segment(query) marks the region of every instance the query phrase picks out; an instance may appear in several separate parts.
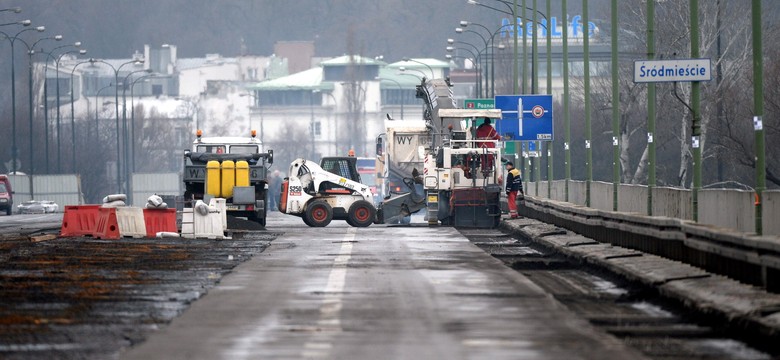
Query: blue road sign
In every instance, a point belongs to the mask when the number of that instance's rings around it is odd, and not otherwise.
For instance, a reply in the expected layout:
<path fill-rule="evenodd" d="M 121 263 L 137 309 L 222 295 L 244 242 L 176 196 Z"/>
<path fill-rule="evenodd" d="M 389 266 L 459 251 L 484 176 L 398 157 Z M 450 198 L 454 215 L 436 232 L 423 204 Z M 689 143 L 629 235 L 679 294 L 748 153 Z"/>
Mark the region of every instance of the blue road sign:
<path fill-rule="evenodd" d="M 502 119 L 496 121 L 496 130 L 503 137 L 511 141 L 553 141 L 553 118 L 552 95 L 501 95 L 495 97 L 495 108 L 502 110 Z"/>

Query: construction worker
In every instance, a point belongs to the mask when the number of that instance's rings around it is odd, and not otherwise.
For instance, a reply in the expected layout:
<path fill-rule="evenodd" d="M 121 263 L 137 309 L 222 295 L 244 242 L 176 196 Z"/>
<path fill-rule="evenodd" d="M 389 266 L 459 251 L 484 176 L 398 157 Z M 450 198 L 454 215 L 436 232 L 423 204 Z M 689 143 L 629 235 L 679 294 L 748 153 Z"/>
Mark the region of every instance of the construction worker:
<path fill-rule="evenodd" d="M 348 152 L 348 156 L 351 157 L 355 157 L 355 151 L 354 149 L 350 149 Z"/>
<path fill-rule="evenodd" d="M 485 116 L 483 123 L 477 127 L 476 134 L 477 140 L 484 140 L 477 145 L 482 148 L 495 148 L 495 142 L 493 141 L 501 140 L 500 136 L 491 124 L 491 119 Z M 494 164 L 493 157 L 489 155 L 482 155 L 481 167 L 484 174 L 486 174 L 492 171 Z M 483 141 L 488 140 L 490 141 Z"/>
<path fill-rule="evenodd" d="M 477 126 L 476 134 L 477 140 L 501 140 L 500 136 L 495 129 L 491 124 L 491 119 L 486 117 L 481 125 Z M 489 148 L 494 148 L 496 144 L 492 141 L 487 141 L 485 142 L 480 142 L 478 147 Z"/>
<path fill-rule="evenodd" d="M 514 167 L 513 162 L 506 162 L 507 177 L 506 184 L 506 189 L 507 199 L 510 217 L 512 219 L 518 218 L 517 205 L 517 196 L 518 192 L 522 195 L 524 195 L 522 185 L 522 180 L 520 171 Z"/>

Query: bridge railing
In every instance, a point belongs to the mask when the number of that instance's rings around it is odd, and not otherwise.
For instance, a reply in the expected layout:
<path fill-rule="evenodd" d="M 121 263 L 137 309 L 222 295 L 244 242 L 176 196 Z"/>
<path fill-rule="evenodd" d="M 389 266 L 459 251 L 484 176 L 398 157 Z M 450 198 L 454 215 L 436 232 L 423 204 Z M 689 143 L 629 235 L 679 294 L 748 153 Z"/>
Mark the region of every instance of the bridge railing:
<path fill-rule="evenodd" d="M 637 250 L 675 260 L 701 268 L 713 273 L 724 275 L 749 284 L 760 286 L 771 292 L 780 293 L 780 236 L 765 234 L 761 236 L 725 227 L 723 223 L 710 225 L 679 218 L 658 215 L 648 216 L 643 213 L 606 210 L 546 198 L 546 191 L 542 195 L 540 186 L 540 197 L 535 197 L 536 187 L 530 187 L 531 192 L 518 208 L 519 215 L 565 228 L 592 240 Z M 745 200 L 750 198 L 751 193 L 731 190 L 707 190 L 701 209 L 706 220 L 711 216 L 711 222 L 726 221 L 731 215 L 731 225 L 747 227 L 743 223 L 752 220 L 747 213 L 753 207 Z M 685 190 L 667 189 L 665 193 L 658 192 L 659 206 L 666 201 L 665 209 L 672 211 L 687 205 L 679 205 L 686 194 Z M 772 213 L 765 213 L 765 223 L 770 224 L 777 219 L 776 204 L 780 192 L 774 191 L 770 195 L 773 201 Z M 571 193 L 572 189 L 583 187 L 578 182 L 570 185 L 570 199 L 581 196 Z M 641 187 L 627 186 L 628 190 L 642 191 Z M 553 231 L 542 236 L 553 236 L 561 233 Z M 579 246 L 574 241 L 570 246 Z M 598 187 L 612 184 L 602 183 Z M 596 197 L 604 195 L 593 193 Z M 627 261 L 642 261 L 633 259 Z"/>
<path fill-rule="evenodd" d="M 748 233 L 755 233 L 755 197 L 752 191 L 732 189 L 705 189 L 699 191 L 698 223 L 712 225 Z M 690 190 L 666 187 L 655 187 L 653 191 L 653 215 L 688 220 L 693 220 L 692 195 Z M 618 188 L 618 212 L 647 214 L 648 188 L 643 185 L 620 184 Z M 763 215 L 762 222 L 764 235 L 780 235 L 780 190 L 772 190 L 763 192 Z M 544 181 L 537 183 L 528 181 L 525 193 L 538 198 L 547 198 L 549 185 L 550 187 L 551 200 L 566 201 L 565 180 L 556 180 L 551 183 Z M 594 181 L 591 185 L 591 208 L 608 211 L 613 211 L 613 183 Z M 569 203 L 586 206 L 586 183 L 583 181 L 569 180 Z"/>

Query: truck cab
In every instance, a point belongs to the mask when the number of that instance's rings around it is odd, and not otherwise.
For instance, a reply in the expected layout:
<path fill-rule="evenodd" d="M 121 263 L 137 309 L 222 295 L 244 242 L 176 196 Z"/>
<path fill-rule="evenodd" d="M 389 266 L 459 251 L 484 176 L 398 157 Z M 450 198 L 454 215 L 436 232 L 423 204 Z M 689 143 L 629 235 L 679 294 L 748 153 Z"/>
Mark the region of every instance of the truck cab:
<path fill-rule="evenodd" d="M 192 149 L 184 151 L 184 169 L 183 180 L 185 184 L 185 202 L 191 202 L 195 200 L 207 200 L 211 198 L 225 198 L 228 215 L 247 218 L 265 227 L 268 202 L 268 170 L 273 161 L 273 150 L 264 151 L 263 144 L 256 137 L 256 133 L 253 129 L 250 137 L 202 137 L 202 131 L 198 130 L 196 139 L 193 143 Z"/>

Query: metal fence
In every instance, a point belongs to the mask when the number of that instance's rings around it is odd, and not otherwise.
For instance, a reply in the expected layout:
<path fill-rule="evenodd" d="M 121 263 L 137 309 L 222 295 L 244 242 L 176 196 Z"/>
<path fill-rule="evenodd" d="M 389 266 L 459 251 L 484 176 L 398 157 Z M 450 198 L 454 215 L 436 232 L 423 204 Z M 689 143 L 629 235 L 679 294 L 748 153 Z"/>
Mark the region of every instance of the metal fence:
<path fill-rule="evenodd" d="M 131 202 L 132 206 L 142 207 L 146 204 L 148 197 L 155 194 L 160 195 L 170 195 L 172 196 L 181 195 L 183 192 L 182 188 L 183 184 L 179 173 L 139 173 L 132 176 L 132 190 Z M 171 207 L 174 207 L 174 204 L 167 204 Z"/>
<path fill-rule="evenodd" d="M 85 204 L 79 175 L 68 174 L 66 175 L 37 175 L 33 176 L 23 175 L 8 175 L 12 187 L 15 206 L 29 200 L 51 200 L 58 204 L 60 213 L 64 210 L 64 206 Z M 133 174 L 131 186 L 133 190 L 130 197 L 132 206 L 144 207 L 149 196 L 156 194 L 176 196 L 182 194 L 182 182 L 179 173 L 143 173 L 141 174 Z M 172 208 L 175 204 L 169 204 Z"/>
<path fill-rule="evenodd" d="M 79 175 L 73 174 L 68 174 L 64 175 L 38 175 L 34 176 L 22 175 L 8 175 L 12 187 L 15 207 L 25 201 L 32 200 L 48 200 L 53 201 L 59 205 L 59 212 L 63 211 L 65 205 L 76 205 L 83 204 L 84 200 L 81 188 L 81 183 Z"/>

